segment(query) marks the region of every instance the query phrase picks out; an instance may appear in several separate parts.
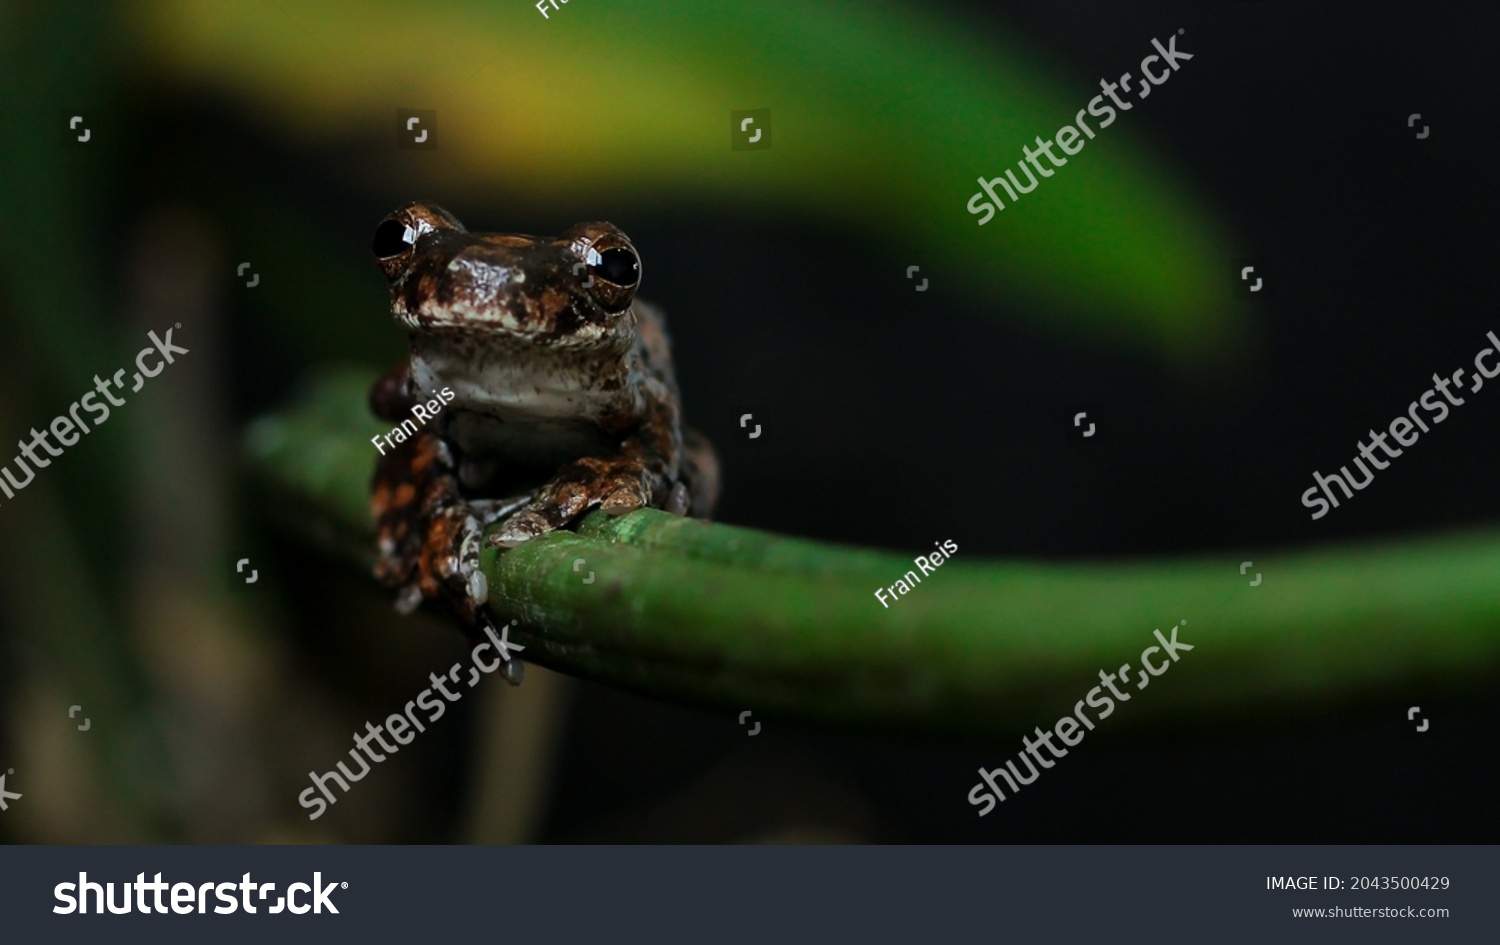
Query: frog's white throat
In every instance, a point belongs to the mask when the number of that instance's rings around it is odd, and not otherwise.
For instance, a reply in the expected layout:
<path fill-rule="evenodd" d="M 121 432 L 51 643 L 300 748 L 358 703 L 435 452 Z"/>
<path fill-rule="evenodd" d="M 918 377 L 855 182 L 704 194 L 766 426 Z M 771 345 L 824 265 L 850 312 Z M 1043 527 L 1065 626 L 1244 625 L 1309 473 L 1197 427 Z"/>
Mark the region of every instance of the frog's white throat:
<path fill-rule="evenodd" d="M 412 381 L 417 392 L 450 388 L 455 394 L 449 406 L 448 430 L 464 451 L 480 453 L 521 454 L 537 459 L 570 453 L 573 458 L 592 451 L 610 439 L 603 433 L 606 418 L 639 414 L 642 398 L 639 371 L 630 371 L 631 357 L 622 361 L 600 360 L 587 351 L 533 348 L 524 352 L 455 350 L 445 345 L 428 346 L 414 339 L 411 361 Z"/>

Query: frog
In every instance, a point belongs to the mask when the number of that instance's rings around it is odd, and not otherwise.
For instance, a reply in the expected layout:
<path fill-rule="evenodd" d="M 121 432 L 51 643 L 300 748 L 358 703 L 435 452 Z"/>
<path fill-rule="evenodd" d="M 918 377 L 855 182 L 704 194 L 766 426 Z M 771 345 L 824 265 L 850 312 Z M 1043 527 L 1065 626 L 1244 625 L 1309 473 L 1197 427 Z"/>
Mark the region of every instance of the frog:
<path fill-rule="evenodd" d="M 641 257 L 626 234 L 610 222 L 581 222 L 553 237 L 470 232 L 451 213 L 432 203 L 410 202 L 389 214 L 376 226 L 371 249 L 389 287 L 391 316 L 406 334 L 410 352 L 369 389 L 369 408 L 379 419 L 401 423 L 398 442 L 383 436 L 370 491 L 378 552 L 373 574 L 380 585 L 396 592 L 396 610 L 407 614 L 429 601 L 448 611 L 471 637 L 492 626 L 487 579 L 478 564 L 482 547 L 509 549 L 575 524 L 594 509 L 615 517 L 644 507 L 706 519 L 716 506 L 720 479 L 717 457 L 708 439 L 685 426 L 663 313 L 636 296 L 642 274 Z"/>

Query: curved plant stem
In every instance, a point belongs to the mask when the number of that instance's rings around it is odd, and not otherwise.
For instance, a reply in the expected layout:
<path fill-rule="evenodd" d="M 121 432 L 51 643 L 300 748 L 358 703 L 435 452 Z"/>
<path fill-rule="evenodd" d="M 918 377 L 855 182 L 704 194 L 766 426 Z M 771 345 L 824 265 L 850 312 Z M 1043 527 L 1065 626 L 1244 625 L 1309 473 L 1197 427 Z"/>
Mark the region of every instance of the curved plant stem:
<path fill-rule="evenodd" d="M 1049 563 L 1018 560 L 965 560 L 963 550 L 886 608 L 873 595 L 916 567 L 908 556 L 840 547 L 644 510 L 614 519 L 595 514 L 576 532 L 549 535 L 507 552 L 487 551 L 482 560 L 496 613 L 521 620 L 512 633 L 528 661 L 661 697 L 858 725 L 984 732 L 1066 715 L 1106 671 L 1132 664 L 1127 695 L 1135 695 L 1141 652 L 1157 642 L 1153 630 L 1192 646 L 1137 704 L 1119 708 L 1132 717 L 1198 710 L 1245 712 L 1269 706 L 1327 701 L 1424 677 L 1478 680 L 1500 658 L 1500 534 L 1489 532 L 1290 552 L 1255 560 L 1259 586 L 1230 559 L 1208 556 L 1137 563 Z M 263 478 L 332 546 L 368 562 L 367 483 L 374 456 L 362 398 L 366 375 L 328 377 L 297 407 L 252 429 L 249 452 Z"/>

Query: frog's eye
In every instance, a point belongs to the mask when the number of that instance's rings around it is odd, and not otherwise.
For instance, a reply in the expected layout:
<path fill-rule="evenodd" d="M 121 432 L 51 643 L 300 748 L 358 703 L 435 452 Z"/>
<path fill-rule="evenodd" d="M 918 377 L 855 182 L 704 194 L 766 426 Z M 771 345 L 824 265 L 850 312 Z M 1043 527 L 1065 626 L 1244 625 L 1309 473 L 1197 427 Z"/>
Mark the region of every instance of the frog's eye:
<path fill-rule="evenodd" d="M 372 242 L 372 249 L 377 259 L 384 260 L 400 255 L 410 249 L 416 239 L 417 233 L 413 228 L 395 219 L 387 219 L 378 226 Z"/>
<path fill-rule="evenodd" d="M 633 287 L 638 284 L 640 277 L 640 266 L 638 257 L 630 248 L 616 247 L 599 254 L 598 262 L 590 267 L 592 275 L 621 287 Z"/>
<path fill-rule="evenodd" d="M 622 313 L 629 308 L 640 280 L 640 261 L 633 249 L 626 245 L 601 249 L 592 247 L 586 255 L 588 270 L 590 278 L 585 284 L 593 298 L 605 312 L 612 314 Z"/>

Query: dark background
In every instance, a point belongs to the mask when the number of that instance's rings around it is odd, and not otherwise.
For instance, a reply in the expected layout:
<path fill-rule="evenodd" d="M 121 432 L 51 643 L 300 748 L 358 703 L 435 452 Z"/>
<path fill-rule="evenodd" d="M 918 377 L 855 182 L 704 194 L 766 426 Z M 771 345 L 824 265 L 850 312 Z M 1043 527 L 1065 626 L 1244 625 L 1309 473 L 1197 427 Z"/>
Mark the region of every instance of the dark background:
<path fill-rule="evenodd" d="M 709 429 L 730 472 L 720 518 L 789 533 L 903 550 L 949 535 L 969 554 L 1092 558 L 1218 551 L 1253 559 L 1257 550 L 1341 538 L 1412 534 L 1489 522 L 1497 516 L 1495 427 L 1500 406 L 1477 394 L 1378 476 L 1374 485 L 1315 523 L 1298 500 L 1313 474 L 1350 463 L 1368 428 L 1382 429 L 1442 373 L 1467 365 L 1500 323 L 1488 247 L 1496 246 L 1496 144 L 1481 90 L 1492 85 L 1485 48 L 1500 18 L 1475 6 L 1382 5 L 1061 3 L 948 5 L 979 28 L 1008 23 L 1063 59 L 1081 91 L 1134 65 L 1144 38 L 1190 24 L 1178 46 L 1195 60 L 1125 118 L 1214 199 L 1254 258 L 1270 264 L 1272 297 L 1255 306 L 1257 350 L 1236 353 L 1224 376 L 1177 373 L 1104 348 L 1061 343 L 981 317 L 934 288 L 916 295 L 901 266 L 875 260 L 845 235 L 750 221 L 699 220 L 691 244 L 634 223 L 636 241 L 682 255 L 650 254 L 652 294 L 679 317 L 672 323 L 690 419 L 717 402 L 767 404 L 773 421 L 755 442 L 735 436 L 732 407 Z M 1106 730 L 981 822 L 964 798 L 977 767 L 1001 764 L 1011 747 L 958 754 L 911 742 L 767 731 L 756 737 L 797 763 L 810 756 L 856 782 L 874 810 L 882 840 L 935 842 L 1480 842 L 1497 838 L 1494 761 L 1478 748 L 1500 728 L 1492 690 L 1472 695 L 1431 692 L 1309 716 L 1271 712 L 1266 720 L 1159 733 Z M 620 725 L 663 734 L 638 747 L 641 797 L 662 789 L 666 770 L 691 770 L 746 751 L 721 719 L 587 686 L 572 724 L 602 741 Z M 555 819 L 599 805 L 598 783 L 620 792 L 623 753 L 564 756 Z M 1093 444 L 1072 441 L 1072 415 L 1085 407 L 1100 428 Z M 1437 720 L 1418 737 L 1404 715 L 1410 703 Z M 1434 128 L 1421 142 L 1404 135 L 1412 111 Z M 719 318 L 688 320 L 699 299 L 709 299 Z M 768 782 L 769 808 L 796 803 Z M 858 321 L 808 316 L 833 311 L 860 312 Z"/>
<path fill-rule="evenodd" d="M 383 188 L 341 170 L 361 160 L 354 149 L 317 154 L 274 137 L 231 100 L 205 89 L 122 89 L 134 131 L 112 168 L 85 244 L 108 246 L 161 206 L 194 206 L 234 260 L 247 257 L 327 327 L 301 351 L 264 326 L 260 295 L 227 292 L 221 338 L 225 427 L 236 428 L 283 405 L 304 370 L 336 348 L 374 371 L 403 353 L 367 243 L 376 221 L 407 199 L 435 199 L 476 230 L 554 233 L 583 217 L 621 225 L 644 256 L 644 295 L 667 311 L 688 421 L 716 442 L 727 478 L 717 519 L 783 533 L 902 551 L 953 538 L 965 557 L 1112 558 L 1202 554 L 1251 559 L 1272 549 L 1349 539 L 1412 536 L 1494 522 L 1497 396 L 1481 390 L 1342 507 L 1313 523 L 1298 499 L 1313 474 L 1349 463 L 1367 429 L 1382 429 L 1442 373 L 1470 365 L 1496 318 L 1492 46 L 1500 16 L 1487 4 L 1303 4 L 1268 2 L 927 4 L 977 37 L 1003 34 L 1047 60 L 1079 106 L 1175 30 L 1193 61 L 1119 122 L 1209 203 L 1242 252 L 1269 272 L 1267 299 L 1234 301 L 1235 271 L 1225 269 L 1222 290 L 1253 327 L 1230 349 L 1172 362 L 1104 336 L 1049 331 L 1048 316 L 996 278 L 984 302 L 937 282 L 920 294 L 903 275 L 922 250 L 815 218 L 677 199 L 560 208 L 392 180 Z M 1104 726 L 1082 749 L 981 821 L 965 798 L 978 766 L 992 767 L 1017 750 L 1022 731 L 1003 744 L 959 744 L 768 722 L 754 739 L 732 718 L 573 681 L 558 712 L 549 787 L 526 838 L 542 841 L 846 840 L 908 842 L 1493 842 L 1500 838 L 1491 747 L 1500 725 L 1492 684 L 1414 690 L 1347 704 L 1267 709 L 1261 717 Z M 443 627 L 393 618 L 371 584 L 257 524 L 253 507 L 236 514 L 284 599 L 270 622 L 298 685 L 344 705 L 334 729 L 354 728 L 408 699 L 461 643 Z M 380 808 L 368 783 L 327 816 L 319 839 L 441 842 L 458 839 L 481 718 L 471 699 L 453 723 L 377 770 L 402 787 Z M 302 767 L 271 755 L 270 821 L 284 819 Z M 282 837 L 218 828 L 162 827 L 169 839 Z M 54 400 L 15 406 L 6 423 L 20 427 L 54 415 Z M 130 282 L 130 255 L 123 250 L 102 260 L 111 286 Z M 736 420 L 752 404 L 764 435 L 748 441 Z M 1087 443 L 1070 435 L 1079 409 L 1101 430 Z M 996 174 L 1012 155 L 974 155 L 975 170 Z M 66 502 L 89 487 L 50 471 Z M 1411 704 L 1433 721 L 1419 736 L 1405 717 Z M 1433 130 L 1419 141 L 1405 127 L 1413 111 Z M 166 474 L 144 487 L 169 494 L 182 484 Z M 995 222 L 1024 227 L 1023 201 Z M 292 705 L 271 732 L 303 725 Z M 326 280 L 304 265 L 313 239 Z M 52 839 L 42 825 L 16 838 Z M 304 759 L 335 761 L 337 746 Z M 953 227 L 974 225 L 954 206 Z M 586 0 L 561 13 L 588 16 Z"/>

